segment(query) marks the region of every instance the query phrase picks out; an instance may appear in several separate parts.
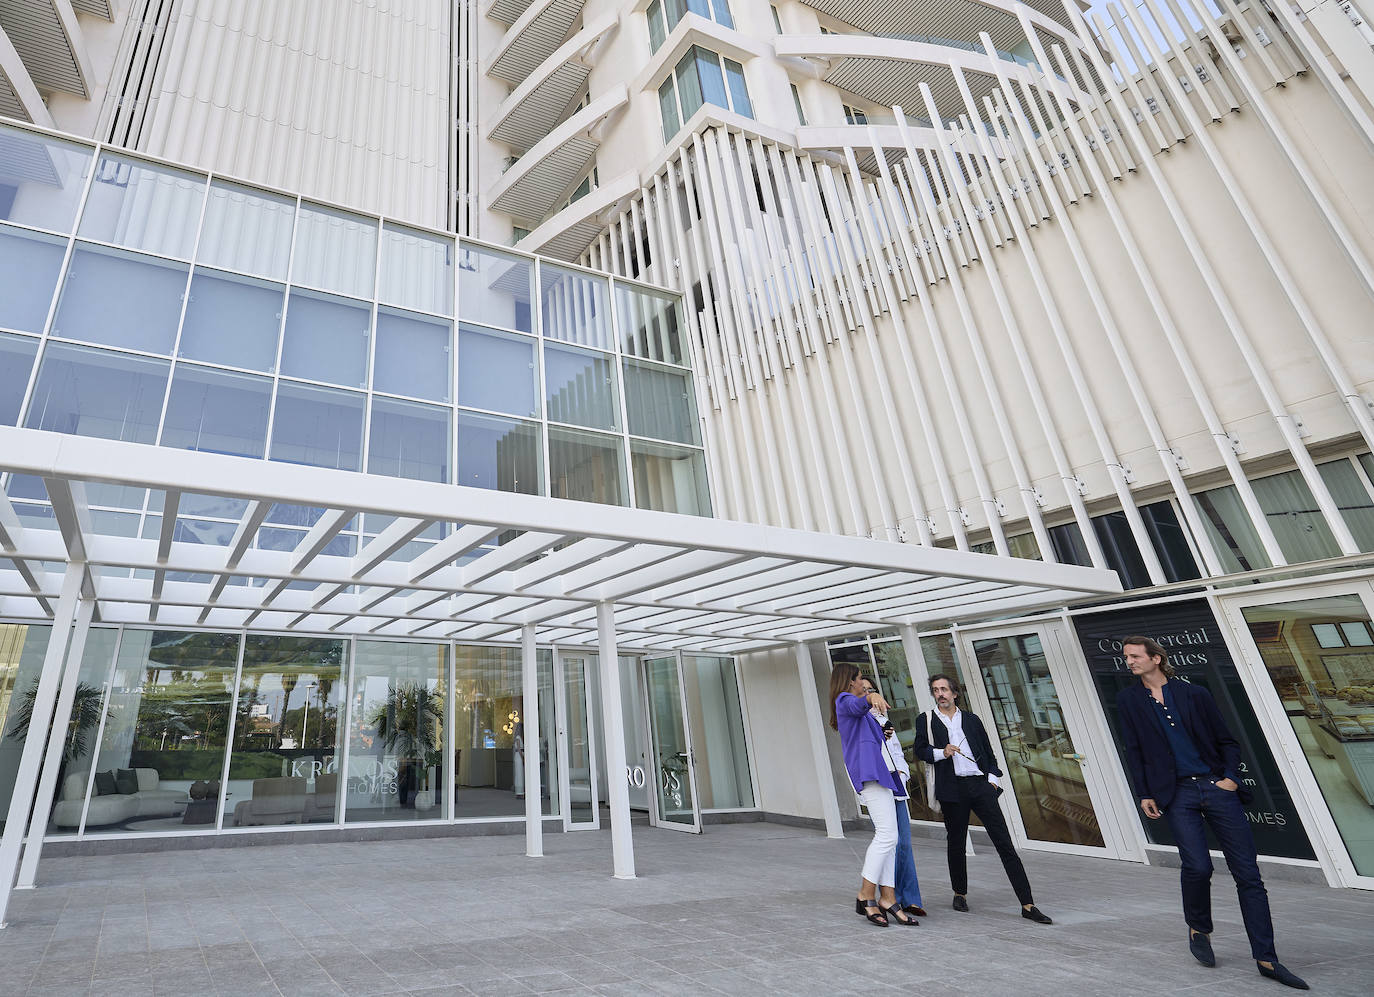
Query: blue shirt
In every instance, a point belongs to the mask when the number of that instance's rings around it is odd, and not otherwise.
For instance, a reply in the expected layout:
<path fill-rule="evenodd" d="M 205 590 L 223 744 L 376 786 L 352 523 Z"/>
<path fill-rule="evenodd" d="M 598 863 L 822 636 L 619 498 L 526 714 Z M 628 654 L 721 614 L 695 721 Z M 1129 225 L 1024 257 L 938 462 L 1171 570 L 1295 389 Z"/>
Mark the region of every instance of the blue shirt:
<path fill-rule="evenodd" d="M 1151 696 L 1150 700 L 1154 704 L 1156 717 L 1162 726 L 1174 757 L 1177 774 L 1180 779 L 1211 773 L 1179 717 L 1170 686 L 1166 681 L 1162 689 L 1163 704 Z"/>

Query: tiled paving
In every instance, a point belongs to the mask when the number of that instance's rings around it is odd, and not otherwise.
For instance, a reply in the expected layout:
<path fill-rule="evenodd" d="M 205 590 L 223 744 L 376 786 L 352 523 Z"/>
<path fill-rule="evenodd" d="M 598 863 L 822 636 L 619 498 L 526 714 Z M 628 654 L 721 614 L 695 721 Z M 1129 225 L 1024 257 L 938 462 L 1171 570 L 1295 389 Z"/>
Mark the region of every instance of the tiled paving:
<path fill-rule="evenodd" d="M 634 831 L 640 879 L 626 882 L 610 878 L 610 840 L 606 833 L 548 835 L 544 859 L 526 859 L 521 836 L 259 847 L 44 860 L 38 890 L 16 894 L 9 927 L 0 932 L 0 994 L 314 995 L 595 993 L 600 994 L 873 994 L 886 992 L 998 995 L 1154 994 L 1184 991 L 1222 995 L 1288 992 L 1254 973 L 1228 877 L 1221 873 L 1216 891 L 1218 969 L 1202 969 L 1187 953 L 1174 870 L 1037 853 L 1025 854 L 1038 901 L 1059 923 L 1047 928 L 1023 920 L 991 850 L 970 860 L 972 914 L 952 913 L 941 842 L 917 840 L 917 860 L 931 916 L 918 928 L 873 928 L 853 913 L 852 898 L 865 836 L 829 842 L 819 832 L 765 824 L 712 826 L 700 837 L 641 827 Z M 1322 995 L 1367 995 L 1374 991 L 1374 894 L 1271 881 L 1281 957 Z"/>

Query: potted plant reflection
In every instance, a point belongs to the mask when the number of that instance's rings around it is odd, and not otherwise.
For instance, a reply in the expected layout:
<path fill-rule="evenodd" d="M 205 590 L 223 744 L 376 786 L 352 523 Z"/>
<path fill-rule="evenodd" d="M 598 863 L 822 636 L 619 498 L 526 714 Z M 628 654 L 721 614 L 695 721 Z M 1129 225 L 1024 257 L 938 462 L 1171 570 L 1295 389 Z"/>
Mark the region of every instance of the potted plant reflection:
<path fill-rule="evenodd" d="M 394 760 L 396 767 L 396 789 L 400 807 L 424 810 L 434 808 L 438 766 L 441 759 L 441 746 L 444 705 L 442 694 L 433 692 L 415 681 L 389 685 L 385 701 L 378 705 L 369 721 L 382 747 Z"/>

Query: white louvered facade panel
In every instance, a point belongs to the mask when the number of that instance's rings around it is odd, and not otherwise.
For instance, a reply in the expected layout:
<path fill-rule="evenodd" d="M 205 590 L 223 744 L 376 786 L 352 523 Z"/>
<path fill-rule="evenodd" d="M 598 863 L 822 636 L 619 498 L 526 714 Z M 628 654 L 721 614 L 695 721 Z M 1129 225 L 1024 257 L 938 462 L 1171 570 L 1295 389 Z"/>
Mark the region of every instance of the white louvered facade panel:
<path fill-rule="evenodd" d="M 140 148 L 155 154 L 297 191 L 304 195 L 438 227 L 446 224 L 446 167 L 449 143 L 450 4 L 437 0 L 342 0 L 328 16 L 310 0 L 228 2 L 187 0 L 171 25 L 165 68 Z"/>
<path fill-rule="evenodd" d="M 0 29 L 5 32 L 22 59 L 35 85 L 42 91 L 56 90 L 84 97 L 88 92 L 76 46 L 79 42 L 70 36 L 76 29 L 75 15 L 67 0 L 5 0 L 0 6 Z"/>

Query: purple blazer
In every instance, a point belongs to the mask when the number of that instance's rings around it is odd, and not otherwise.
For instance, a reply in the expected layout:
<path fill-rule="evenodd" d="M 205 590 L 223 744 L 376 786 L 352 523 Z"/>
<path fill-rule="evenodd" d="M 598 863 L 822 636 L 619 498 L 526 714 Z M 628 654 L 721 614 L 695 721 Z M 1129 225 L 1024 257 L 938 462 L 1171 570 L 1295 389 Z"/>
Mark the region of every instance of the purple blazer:
<path fill-rule="evenodd" d="M 900 784 L 900 776 L 888 769 L 883 751 L 884 740 L 881 727 L 871 713 L 867 700 L 846 692 L 840 694 L 835 701 L 837 722 L 845 765 L 856 792 L 862 791 L 863 782 L 874 781 L 905 797 L 906 791 Z"/>

